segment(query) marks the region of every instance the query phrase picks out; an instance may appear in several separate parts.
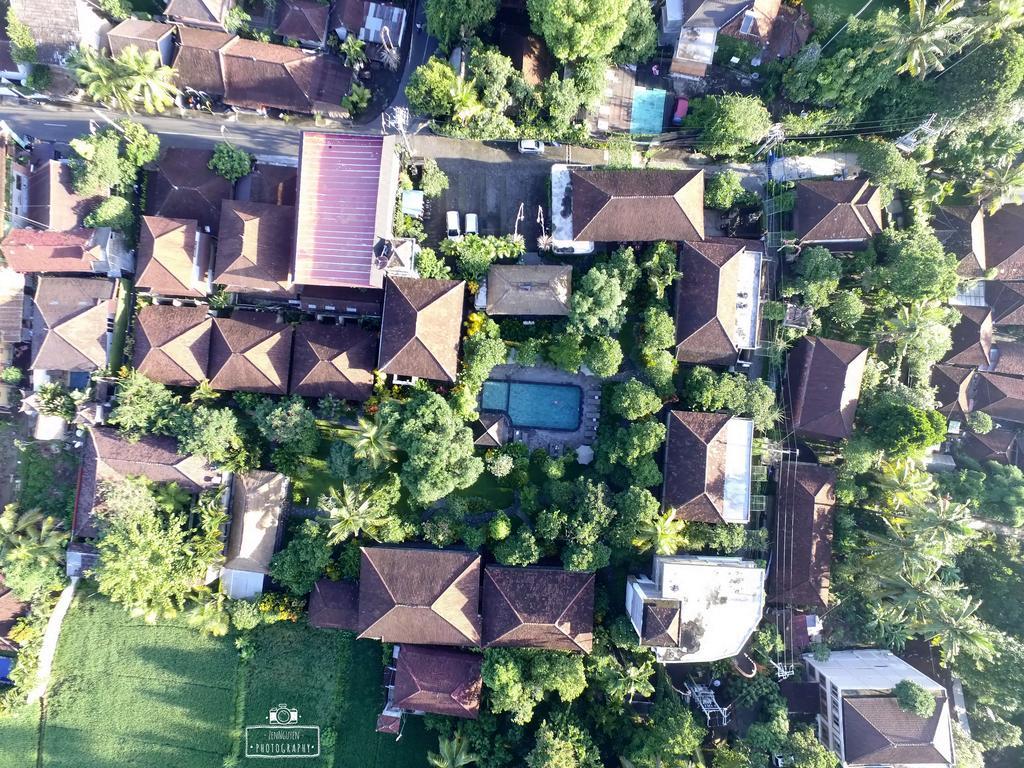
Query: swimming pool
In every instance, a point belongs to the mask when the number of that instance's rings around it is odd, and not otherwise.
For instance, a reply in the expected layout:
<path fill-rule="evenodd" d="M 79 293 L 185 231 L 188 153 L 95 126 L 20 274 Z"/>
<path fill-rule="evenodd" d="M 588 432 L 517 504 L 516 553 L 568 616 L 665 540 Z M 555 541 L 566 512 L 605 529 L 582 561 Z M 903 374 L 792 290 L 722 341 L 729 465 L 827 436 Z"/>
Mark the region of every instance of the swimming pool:
<path fill-rule="evenodd" d="M 633 93 L 630 133 L 649 135 L 658 134 L 662 132 L 664 125 L 665 110 L 667 91 L 660 89 L 651 89 L 640 86 L 634 86 Z"/>
<path fill-rule="evenodd" d="M 482 387 L 481 408 L 487 411 L 502 411 L 507 413 L 514 427 L 538 428 L 565 431 L 574 431 L 579 428 L 581 417 L 582 391 L 580 387 L 572 385 L 509 381 L 486 381 Z"/>

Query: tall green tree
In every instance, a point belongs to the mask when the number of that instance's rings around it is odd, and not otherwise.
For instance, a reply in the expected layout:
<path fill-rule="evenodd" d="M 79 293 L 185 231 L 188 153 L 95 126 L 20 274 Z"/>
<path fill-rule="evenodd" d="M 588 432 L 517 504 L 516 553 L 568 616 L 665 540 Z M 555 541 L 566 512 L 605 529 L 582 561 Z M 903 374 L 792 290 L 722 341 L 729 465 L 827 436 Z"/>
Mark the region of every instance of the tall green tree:
<path fill-rule="evenodd" d="M 527 8 L 534 32 L 542 36 L 554 56 L 564 62 L 607 58 L 621 42 L 628 23 L 628 13 L 633 0 L 528 0 Z"/>
<path fill-rule="evenodd" d="M 876 48 L 888 61 L 899 64 L 896 73 L 909 73 L 912 77 L 923 78 L 930 72 L 943 70 L 945 60 L 964 46 L 968 41 L 973 30 L 969 18 L 954 14 L 963 6 L 964 0 L 943 0 L 931 6 L 924 0 L 909 0 L 909 16 L 882 16 L 884 39 Z"/>
<path fill-rule="evenodd" d="M 396 460 L 396 447 L 390 438 L 391 428 L 382 418 L 379 411 L 370 419 L 363 416 L 358 417 L 355 425 L 338 431 L 341 440 L 351 446 L 355 459 L 368 461 L 374 470 L 380 469 Z"/>
<path fill-rule="evenodd" d="M 437 39 L 442 49 L 447 51 L 462 41 L 474 35 L 476 31 L 493 20 L 497 12 L 498 4 L 497 0 L 427 0 L 426 8 L 427 26 L 428 32 Z"/>
<path fill-rule="evenodd" d="M 695 100 L 692 104 L 687 124 L 700 130 L 698 145 L 700 151 L 713 156 L 731 157 L 751 148 L 767 136 L 772 124 L 771 115 L 758 97 L 732 94 L 718 96 L 710 96 Z"/>

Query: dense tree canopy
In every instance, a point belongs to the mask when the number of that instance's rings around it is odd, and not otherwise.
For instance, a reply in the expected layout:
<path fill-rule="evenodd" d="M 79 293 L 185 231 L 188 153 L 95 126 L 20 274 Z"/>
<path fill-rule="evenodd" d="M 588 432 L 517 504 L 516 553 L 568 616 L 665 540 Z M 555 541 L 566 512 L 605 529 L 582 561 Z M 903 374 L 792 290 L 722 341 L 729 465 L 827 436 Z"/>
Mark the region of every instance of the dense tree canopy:
<path fill-rule="evenodd" d="M 629 12 L 634 0 L 584 0 L 578 3 L 571 0 L 528 0 L 527 6 L 533 30 L 541 36 L 554 56 L 562 62 L 578 61 L 584 59 L 603 59 L 609 56 L 622 41 L 629 22 Z"/>
<path fill-rule="evenodd" d="M 491 21 L 496 15 L 498 4 L 495 0 L 428 0 L 426 4 L 427 30 L 437 39 L 444 50 L 450 50 L 454 45 L 471 36 L 482 26 Z"/>

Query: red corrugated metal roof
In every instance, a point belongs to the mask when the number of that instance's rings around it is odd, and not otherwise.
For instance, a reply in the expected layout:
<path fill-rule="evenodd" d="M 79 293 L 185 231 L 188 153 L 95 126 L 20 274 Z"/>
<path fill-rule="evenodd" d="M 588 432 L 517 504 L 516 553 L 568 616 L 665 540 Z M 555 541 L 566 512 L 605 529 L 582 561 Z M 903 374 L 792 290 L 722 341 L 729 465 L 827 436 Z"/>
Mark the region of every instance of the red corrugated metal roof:
<path fill-rule="evenodd" d="M 298 196 L 298 211 L 294 266 L 294 282 L 307 285 L 381 287 L 384 276 L 376 264 L 373 251 L 376 238 L 376 218 L 384 149 L 384 137 L 305 132 L 302 139 Z"/>

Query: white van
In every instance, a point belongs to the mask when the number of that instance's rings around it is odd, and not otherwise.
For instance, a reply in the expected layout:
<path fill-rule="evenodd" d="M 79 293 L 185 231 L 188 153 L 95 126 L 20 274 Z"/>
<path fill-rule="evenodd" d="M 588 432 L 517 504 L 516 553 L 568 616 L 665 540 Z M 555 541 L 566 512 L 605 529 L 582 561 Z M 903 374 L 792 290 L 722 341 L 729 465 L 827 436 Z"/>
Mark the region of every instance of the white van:
<path fill-rule="evenodd" d="M 458 211 L 450 210 L 446 214 L 446 218 L 447 238 L 453 240 L 457 241 L 462 239 L 462 234 L 460 228 L 460 219 Z"/>
<path fill-rule="evenodd" d="M 465 216 L 465 220 L 464 233 L 467 235 L 479 235 L 479 223 L 477 214 L 473 213 L 467 213 Z"/>

